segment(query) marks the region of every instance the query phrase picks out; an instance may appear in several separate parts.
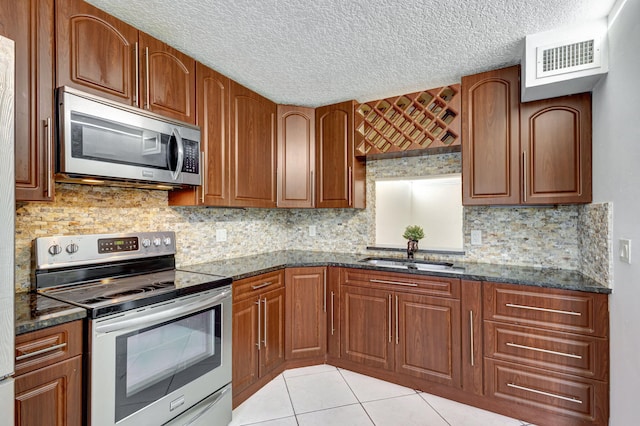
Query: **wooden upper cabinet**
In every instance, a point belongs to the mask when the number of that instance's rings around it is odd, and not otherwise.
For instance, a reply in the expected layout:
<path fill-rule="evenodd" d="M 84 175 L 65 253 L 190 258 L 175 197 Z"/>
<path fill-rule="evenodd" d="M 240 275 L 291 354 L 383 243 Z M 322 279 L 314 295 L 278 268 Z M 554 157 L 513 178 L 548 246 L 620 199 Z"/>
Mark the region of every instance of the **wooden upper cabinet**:
<path fill-rule="evenodd" d="M 195 60 L 164 43 L 140 31 L 139 35 L 140 49 L 140 65 L 141 73 L 144 77 L 141 82 L 142 104 L 144 108 L 156 113 L 190 123 L 195 123 L 196 110 L 195 105 Z"/>
<path fill-rule="evenodd" d="M 354 101 L 347 101 L 342 103 L 316 108 L 316 207 L 320 208 L 335 207 L 346 207 L 365 208 L 365 164 L 355 159 L 354 146 Z"/>
<path fill-rule="evenodd" d="M 520 143 L 523 153 L 524 173 L 523 188 L 523 202 L 530 204 L 587 203 L 592 202 L 591 125 L 591 94 L 586 93 L 526 103 L 521 104 L 521 136 Z"/>
<path fill-rule="evenodd" d="M 53 165 L 54 57 L 54 9 L 53 0 L 23 0 L 19 1 L 4 1 L 0 6 L 0 34 L 15 41 L 15 123 L 15 155 L 16 201 L 51 201 L 54 197 L 53 174 Z"/>
<path fill-rule="evenodd" d="M 315 110 L 311 108 L 283 105 L 278 105 L 277 147 L 278 151 L 277 184 L 277 207 L 314 207 L 315 167 Z"/>
<path fill-rule="evenodd" d="M 231 97 L 230 190 L 231 206 L 252 207 L 276 207 L 276 139 L 275 128 L 276 104 L 235 82 L 231 81 L 230 88 Z"/>
<path fill-rule="evenodd" d="M 520 204 L 520 164 L 519 141 L 519 67 L 516 66 L 464 77 L 462 79 L 462 159 L 463 205 Z"/>
<path fill-rule="evenodd" d="M 196 90 L 198 95 L 196 99 L 196 123 L 201 129 L 201 142 L 202 160 L 201 164 L 202 186 L 178 190 L 169 191 L 169 205 L 183 205 L 226 206 L 230 203 L 229 194 L 229 78 L 197 62 L 196 67 Z"/>
<path fill-rule="evenodd" d="M 56 11 L 57 86 L 69 86 L 107 98 L 131 105 L 138 105 L 137 80 L 136 48 L 138 41 L 138 30 L 91 5 L 81 0 L 56 0 Z"/>

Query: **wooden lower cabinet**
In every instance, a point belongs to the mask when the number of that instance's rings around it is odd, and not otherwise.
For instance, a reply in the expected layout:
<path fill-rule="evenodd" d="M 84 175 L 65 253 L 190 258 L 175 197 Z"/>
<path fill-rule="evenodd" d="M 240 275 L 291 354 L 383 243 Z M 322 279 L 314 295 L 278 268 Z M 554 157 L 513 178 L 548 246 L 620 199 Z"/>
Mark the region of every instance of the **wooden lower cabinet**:
<path fill-rule="evenodd" d="M 233 358 L 232 367 L 233 401 L 234 408 L 274 377 L 281 372 L 284 360 L 284 335 L 285 295 L 283 271 L 267 274 L 238 281 L 233 284 L 233 315 L 232 336 Z"/>
<path fill-rule="evenodd" d="M 83 425 L 82 364 L 82 321 L 68 323 L 16 336 L 15 391 L 15 426 L 21 426 L 76 426 Z"/>
<path fill-rule="evenodd" d="M 285 359 L 289 360 L 313 358 L 323 358 L 327 351 L 327 296 L 326 267 L 316 267 L 314 268 L 288 268 L 285 272 L 286 300 L 285 322 L 286 326 L 285 345 Z"/>

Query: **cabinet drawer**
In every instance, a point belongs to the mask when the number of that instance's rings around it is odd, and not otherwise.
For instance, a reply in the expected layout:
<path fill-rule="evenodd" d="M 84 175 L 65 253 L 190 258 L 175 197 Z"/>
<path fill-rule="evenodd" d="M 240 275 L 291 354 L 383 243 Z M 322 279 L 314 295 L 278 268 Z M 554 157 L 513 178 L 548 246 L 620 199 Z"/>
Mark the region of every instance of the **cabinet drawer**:
<path fill-rule="evenodd" d="M 484 283 L 484 318 L 488 320 L 501 321 L 506 321 L 522 325 L 527 325 L 575 333 L 588 334 L 603 337 L 608 336 L 608 300 L 607 295 L 566 290 L 546 289 L 524 286 L 490 283 Z"/>
<path fill-rule="evenodd" d="M 274 272 L 263 274 L 253 277 L 244 279 L 237 281 L 232 284 L 233 294 L 233 300 L 236 301 L 241 300 L 283 287 L 284 283 L 283 275 L 283 271 L 282 270 Z"/>
<path fill-rule="evenodd" d="M 455 298 L 460 298 L 460 280 L 456 278 L 439 277 L 396 273 L 389 273 L 358 269 L 345 269 L 343 284 L 358 286 L 374 287 L 394 291 L 408 291 L 437 296 Z"/>
<path fill-rule="evenodd" d="M 15 352 L 16 356 L 15 367 L 15 372 L 17 376 L 54 363 L 82 354 L 82 342 L 83 332 L 82 321 L 75 321 L 64 324 L 16 336 L 15 343 Z"/>
<path fill-rule="evenodd" d="M 551 373 L 540 370 L 492 360 L 485 358 L 485 394 L 496 399 L 524 405 L 548 411 L 557 414 L 571 417 L 576 420 L 598 424 L 605 424 L 608 417 L 608 385 L 604 382 L 580 378 L 573 376 Z"/>
<path fill-rule="evenodd" d="M 607 339 L 579 335 L 497 323 L 485 321 L 484 352 L 485 356 L 551 370 L 563 373 L 574 374 L 599 380 L 607 380 L 609 368 L 609 351 Z"/>

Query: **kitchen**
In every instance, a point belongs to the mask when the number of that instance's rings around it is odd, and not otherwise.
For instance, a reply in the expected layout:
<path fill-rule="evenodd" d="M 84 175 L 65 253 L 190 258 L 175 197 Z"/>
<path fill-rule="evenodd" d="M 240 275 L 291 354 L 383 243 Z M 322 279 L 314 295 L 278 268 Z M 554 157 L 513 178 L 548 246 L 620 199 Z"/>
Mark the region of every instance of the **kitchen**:
<path fill-rule="evenodd" d="M 167 192 L 57 184 L 54 203 L 18 203 L 16 210 L 16 284 L 18 290 L 25 291 L 30 287 L 32 239 L 40 236 L 96 233 L 171 229 L 177 233 L 177 264 L 184 265 L 284 249 L 364 253 L 373 240 L 371 228 L 372 209 L 302 210 L 253 209 L 208 209 L 168 206 Z M 609 250 L 616 253 L 618 238 L 637 239 L 633 216 L 637 203 L 633 196 L 637 173 L 631 162 L 634 153 L 633 136 L 638 135 L 637 114 L 632 107 L 637 103 L 637 89 L 632 90 L 633 69 L 637 69 L 637 53 L 631 51 L 633 38 L 625 34 L 635 30 L 627 20 L 637 15 L 637 0 L 619 6 L 623 10 L 610 29 L 610 72 L 593 90 L 593 178 L 594 205 L 614 204 L 612 246 Z M 578 230 L 586 212 L 579 208 L 561 208 L 557 210 L 528 208 L 516 209 L 471 208 L 472 214 L 481 218 L 500 216 L 499 220 L 483 220 L 483 235 L 496 243 L 476 248 L 465 245 L 474 260 L 504 263 L 503 253 L 508 250 L 506 258 L 529 259 L 530 265 L 575 269 L 582 269 Z M 613 274 L 609 279 L 614 292 L 610 295 L 611 339 L 611 424 L 630 423 L 633 413 L 633 385 L 639 373 L 634 361 L 632 342 L 638 341 L 632 319 L 636 292 L 631 284 L 636 266 L 621 263 L 612 254 Z M 557 214 L 560 222 L 570 229 L 567 234 L 558 233 L 562 225 L 524 234 L 528 244 L 510 244 L 512 236 L 521 232 L 517 223 L 542 223 L 551 227 Z M 457 163 L 459 173 L 459 154 L 440 154 L 433 161 Z M 409 159 L 386 160 L 391 168 L 400 168 L 419 160 Z M 213 237 L 219 229 L 227 230 L 227 241 L 217 241 Z M 367 200 L 373 199 L 371 177 L 367 176 Z M 317 237 L 309 237 L 307 230 L 310 225 L 317 225 Z M 374 167 L 375 161 L 366 167 L 369 174 Z M 549 241 L 559 235 L 558 241 Z"/>

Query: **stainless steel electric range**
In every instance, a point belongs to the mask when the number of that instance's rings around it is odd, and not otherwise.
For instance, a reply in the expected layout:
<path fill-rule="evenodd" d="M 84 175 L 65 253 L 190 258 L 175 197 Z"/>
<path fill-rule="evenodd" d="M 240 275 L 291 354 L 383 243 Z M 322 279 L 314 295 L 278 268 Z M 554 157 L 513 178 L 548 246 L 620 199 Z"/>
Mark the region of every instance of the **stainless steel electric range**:
<path fill-rule="evenodd" d="M 107 234 L 47 237 L 34 240 L 35 286 L 40 294 L 87 309 L 88 323 L 87 331 L 88 421 L 92 426 L 113 425 L 227 425 L 231 420 L 231 278 L 175 270 L 175 234 L 171 232 Z"/>

